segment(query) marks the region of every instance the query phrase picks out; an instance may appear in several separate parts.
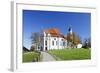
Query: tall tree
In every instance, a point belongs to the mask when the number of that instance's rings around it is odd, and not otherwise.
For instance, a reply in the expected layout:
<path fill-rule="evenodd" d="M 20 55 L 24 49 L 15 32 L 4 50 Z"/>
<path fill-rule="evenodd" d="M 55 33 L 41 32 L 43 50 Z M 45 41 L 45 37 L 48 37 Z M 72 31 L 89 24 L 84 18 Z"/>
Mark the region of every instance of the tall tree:
<path fill-rule="evenodd" d="M 83 48 L 91 48 L 91 38 L 89 37 L 90 38 L 85 38 L 83 41 Z"/>
<path fill-rule="evenodd" d="M 80 37 L 74 32 L 72 34 L 68 33 L 67 36 L 68 46 L 72 48 L 76 47 L 76 45 L 78 45 L 81 41 Z"/>
<path fill-rule="evenodd" d="M 89 36 L 88 41 L 88 47 L 91 48 L 91 38 Z"/>
<path fill-rule="evenodd" d="M 30 51 L 35 51 L 35 46 L 33 44 L 30 48 Z"/>
<path fill-rule="evenodd" d="M 74 33 L 72 34 L 74 34 L 73 38 L 73 42 L 76 46 L 77 45 L 80 43 L 81 43 L 81 41 L 79 35 L 77 35 Z"/>
<path fill-rule="evenodd" d="M 72 48 L 72 36 L 69 32 L 67 35 L 67 40 L 68 44 L 67 42 L 68 48 Z"/>
<path fill-rule="evenodd" d="M 32 46 L 34 43 L 35 49 L 39 49 L 38 48 L 40 44 L 40 33 L 38 32 L 35 32 L 34 34 L 33 32 L 31 36 Z"/>

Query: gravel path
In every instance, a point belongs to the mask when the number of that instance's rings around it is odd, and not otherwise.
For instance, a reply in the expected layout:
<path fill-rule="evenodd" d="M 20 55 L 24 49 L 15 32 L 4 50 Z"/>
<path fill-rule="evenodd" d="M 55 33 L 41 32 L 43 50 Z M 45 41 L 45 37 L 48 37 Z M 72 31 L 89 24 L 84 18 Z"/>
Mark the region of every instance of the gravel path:
<path fill-rule="evenodd" d="M 46 52 L 41 52 L 42 57 L 42 61 L 54 61 L 56 60 L 52 57 L 54 56 L 52 56 Z"/>

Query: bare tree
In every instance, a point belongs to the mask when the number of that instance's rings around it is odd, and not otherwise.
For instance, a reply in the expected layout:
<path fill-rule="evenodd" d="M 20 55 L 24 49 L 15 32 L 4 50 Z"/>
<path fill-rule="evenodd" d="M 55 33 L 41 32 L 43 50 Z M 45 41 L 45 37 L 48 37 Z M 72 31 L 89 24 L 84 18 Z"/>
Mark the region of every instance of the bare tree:
<path fill-rule="evenodd" d="M 33 44 L 30 48 L 30 51 L 35 51 L 35 46 Z"/>
<path fill-rule="evenodd" d="M 38 49 L 40 44 L 40 33 L 38 32 L 34 32 L 36 33 L 32 33 L 31 38 L 32 45 L 36 46 L 35 47 L 35 49 Z"/>

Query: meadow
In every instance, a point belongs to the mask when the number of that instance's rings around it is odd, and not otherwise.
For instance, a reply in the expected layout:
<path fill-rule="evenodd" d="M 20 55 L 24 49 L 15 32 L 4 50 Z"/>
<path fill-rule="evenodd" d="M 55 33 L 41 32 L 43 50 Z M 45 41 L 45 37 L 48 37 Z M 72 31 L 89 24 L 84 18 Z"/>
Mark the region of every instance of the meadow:
<path fill-rule="evenodd" d="M 56 60 L 80 60 L 87 59 L 91 59 L 91 49 L 85 49 L 81 48 L 81 49 L 74 48 L 72 49 L 61 49 L 57 50 L 59 49 L 55 50 L 49 50 L 48 53 L 52 55 Z"/>

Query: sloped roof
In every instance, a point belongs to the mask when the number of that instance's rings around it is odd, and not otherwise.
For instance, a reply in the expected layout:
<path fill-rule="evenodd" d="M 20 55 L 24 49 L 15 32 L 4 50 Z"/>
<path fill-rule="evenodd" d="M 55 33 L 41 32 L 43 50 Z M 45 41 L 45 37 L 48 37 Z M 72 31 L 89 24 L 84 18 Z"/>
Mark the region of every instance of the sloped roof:
<path fill-rule="evenodd" d="M 60 31 L 56 28 L 53 28 L 45 30 L 46 33 L 53 34 L 60 34 Z"/>
<path fill-rule="evenodd" d="M 23 51 L 25 52 L 30 51 L 25 47 L 23 45 Z"/>
<path fill-rule="evenodd" d="M 45 33 L 49 34 L 54 37 L 60 37 L 65 38 L 64 35 L 62 35 L 60 31 L 58 31 L 60 30 L 56 28 L 53 28 L 45 30 Z"/>

